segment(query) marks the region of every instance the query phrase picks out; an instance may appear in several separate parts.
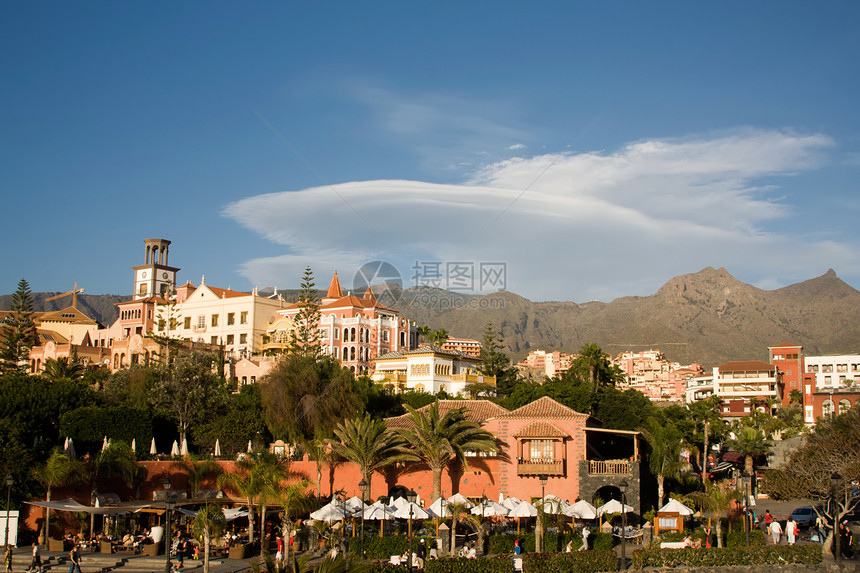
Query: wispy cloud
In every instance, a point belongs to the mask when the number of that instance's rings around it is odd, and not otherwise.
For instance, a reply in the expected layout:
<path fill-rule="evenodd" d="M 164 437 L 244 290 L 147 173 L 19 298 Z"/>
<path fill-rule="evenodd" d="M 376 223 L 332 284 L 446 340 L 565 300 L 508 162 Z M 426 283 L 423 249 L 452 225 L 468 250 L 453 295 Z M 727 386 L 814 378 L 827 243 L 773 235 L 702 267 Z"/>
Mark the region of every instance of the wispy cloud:
<path fill-rule="evenodd" d="M 765 284 L 809 278 L 824 261 L 838 261 L 856 274 L 860 267 L 855 251 L 837 242 L 808 240 L 794 231 L 783 233 L 774 223 L 789 214 L 791 207 L 778 200 L 777 179 L 818 165 L 819 155 L 834 144 L 826 135 L 744 130 L 732 133 L 684 139 L 638 141 L 610 153 L 566 153 L 500 160 L 484 166 L 463 184 L 439 184 L 416 181 L 377 180 L 339 184 L 334 187 L 386 238 L 381 241 L 329 188 L 321 187 L 250 197 L 226 206 L 224 214 L 289 251 L 281 257 L 246 261 L 241 272 L 256 284 L 294 285 L 306 264 L 326 272 L 336 267 L 347 274 L 367 260 L 387 259 L 399 267 L 408 284 L 411 263 L 418 260 L 461 261 L 502 261 L 508 264 L 508 289 L 535 299 L 606 300 L 626 294 L 649 294 L 671 276 L 710 266 L 724 266 L 737 275 Z"/>
<path fill-rule="evenodd" d="M 512 145 L 507 148 L 509 150 L 521 150 L 526 148 L 527 146 L 521 143 L 517 143 Z"/>

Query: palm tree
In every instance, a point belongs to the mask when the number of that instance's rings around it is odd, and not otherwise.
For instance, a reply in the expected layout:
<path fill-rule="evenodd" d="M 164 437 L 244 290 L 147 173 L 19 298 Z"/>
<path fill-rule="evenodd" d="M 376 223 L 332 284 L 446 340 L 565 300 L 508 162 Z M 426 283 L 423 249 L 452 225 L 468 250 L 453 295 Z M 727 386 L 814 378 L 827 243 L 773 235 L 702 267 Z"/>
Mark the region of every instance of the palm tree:
<path fill-rule="evenodd" d="M 112 478 L 120 478 L 130 487 L 140 480 L 145 477 L 146 471 L 137 461 L 134 452 L 127 443 L 117 440 L 110 443 L 91 458 L 86 470 L 91 488 L 91 498 L 95 503 L 100 485 Z M 91 514 L 91 532 L 93 532 L 95 514 Z"/>
<path fill-rule="evenodd" d="M 368 491 L 372 491 L 370 483 L 374 472 L 399 461 L 413 461 L 418 458 L 408 450 L 406 442 L 398 435 L 388 429 L 384 421 L 380 419 L 373 419 L 368 413 L 362 418 L 349 419 L 340 423 L 334 431 L 335 437 L 331 442 L 332 453 L 348 460 L 359 466 L 363 478 L 368 485 Z"/>
<path fill-rule="evenodd" d="M 249 528 L 249 542 L 254 543 L 254 512 L 257 499 L 265 485 L 262 473 L 256 466 L 256 460 L 247 457 L 236 463 L 237 471 L 220 474 L 217 481 L 220 488 L 226 486 L 233 489 L 246 499 L 248 510 Z"/>
<path fill-rule="evenodd" d="M 658 503 L 661 508 L 665 502 L 665 494 L 664 485 L 667 478 L 673 479 L 678 477 L 681 473 L 690 469 L 689 462 L 681 457 L 681 452 L 686 446 L 681 433 L 674 425 L 668 422 L 664 424 L 651 417 L 648 421 L 648 427 L 639 429 L 651 449 L 648 457 L 650 470 L 655 475 L 658 485 Z"/>
<path fill-rule="evenodd" d="M 706 482 L 706 488 L 705 492 L 696 492 L 687 496 L 688 499 L 702 508 L 704 512 L 708 513 L 715 522 L 716 533 L 717 537 L 717 546 L 722 548 L 722 537 L 721 520 L 727 517 L 731 504 L 742 497 L 742 492 L 738 490 L 732 489 L 725 483 L 712 485 L 710 482 Z"/>
<path fill-rule="evenodd" d="M 443 329 L 438 329 L 430 334 L 430 339 L 433 344 L 440 347 L 450 338 L 449 334 L 447 330 Z"/>
<path fill-rule="evenodd" d="M 742 427 L 735 439 L 728 442 L 729 447 L 743 455 L 745 459 L 745 470 L 749 475 L 753 475 L 754 469 L 754 457 L 768 453 L 771 445 L 766 439 L 763 433 L 755 427 Z"/>
<path fill-rule="evenodd" d="M 259 494 L 261 522 L 265 526 L 267 513 L 267 508 L 270 502 L 274 501 L 278 501 L 279 489 L 283 481 L 289 478 L 289 469 L 283 460 L 271 454 L 264 454 L 258 458 L 257 462 L 252 472 L 256 472 L 259 477 L 261 484 L 261 488 Z M 265 537 L 264 531 L 261 531 L 261 538 Z M 265 543 L 263 547 L 269 547 Z"/>
<path fill-rule="evenodd" d="M 427 338 L 432 332 L 429 326 L 423 325 L 417 328 L 417 333 L 421 338 L 422 344 L 425 343 Z"/>
<path fill-rule="evenodd" d="M 403 435 L 412 446 L 416 455 L 430 466 L 433 478 L 433 487 L 432 500 L 441 497 L 441 479 L 443 471 L 453 459 L 457 459 L 467 468 L 466 452 L 494 452 L 499 449 L 493 434 L 481 428 L 479 424 L 465 418 L 465 408 L 453 409 L 440 416 L 438 399 L 424 411 L 416 410 L 409 405 L 405 405 L 409 413 L 410 427 L 403 430 Z"/>
<path fill-rule="evenodd" d="M 61 356 L 55 359 L 49 358 L 45 360 L 43 375 L 53 381 L 62 379 L 73 380 L 78 380 L 84 377 L 85 367 L 76 359 Z"/>
<path fill-rule="evenodd" d="M 192 493 L 192 497 L 196 498 L 201 490 L 201 487 L 207 475 L 213 474 L 217 475 L 223 472 L 222 467 L 213 460 L 209 459 L 205 460 L 201 460 L 194 457 L 190 457 L 185 459 L 174 461 L 171 465 L 171 467 L 187 474 L 188 478 L 188 483 Z"/>
<path fill-rule="evenodd" d="M 195 537 L 204 544 L 204 554 L 203 573 L 209 573 L 209 561 L 211 540 L 221 534 L 226 527 L 226 520 L 221 506 L 217 504 L 208 504 L 199 510 L 193 522 L 193 529 Z"/>
<path fill-rule="evenodd" d="M 279 483 L 272 491 L 273 499 L 276 499 L 283 509 L 283 513 L 281 534 L 283 539 L 285 551 L 284 556 L 284 562 L 288 564 L 290 547 L 289 542 L 289 538 L 292 528 L 292 521 L 291 516 L 294 509 L 302 512 L 310 510 L 313 502 L 307 491 L 309 484 L 308 480 L 302 477 L 298 482 L 286 483 Z"/>
<path fill-rule="evenodd" d="M 33 469 L 32 474 L 35 479 L 46 488 L 46 501 L 51 501 L 53 487 L 63 486 L 78 480 L 86 479 L 86 473 L 84 464 L 78 460 L 70 457 L 57 447 L 52 452 L 45 465 Z M 49 529 L 50 517 L 50 508 L 45 508 L 44 538 L 48 539 L 50 533 Z"/>

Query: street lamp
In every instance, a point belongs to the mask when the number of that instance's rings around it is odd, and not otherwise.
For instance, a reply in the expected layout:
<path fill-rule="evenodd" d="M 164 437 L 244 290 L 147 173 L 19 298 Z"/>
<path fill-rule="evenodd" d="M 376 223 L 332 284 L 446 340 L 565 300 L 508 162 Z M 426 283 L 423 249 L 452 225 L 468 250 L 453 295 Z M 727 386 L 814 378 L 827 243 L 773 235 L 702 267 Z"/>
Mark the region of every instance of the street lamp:
<path fill-rule="evenodd" d="M 835 551 L 834 557 L 837 562 L 841 562 L 841 548 L 839 526 L 839 508 L 838 497 L 841 489 L 842 481 L 842 477 L 838 472 L 834 472 L 831 477 L 831 486 L 833 501 L 833 540 Z"/>
<path fill-rule="evenodd" d="M 544 546 L 544 529 L 543 516 L 545 509 L 545 487 L 549 477 L 545 474 L 539 474 L 539 481 L 542 487 L 541 506 L 537 518 L 539 520 L 540 542 L 536 552 L 543 552 Z"/>
<path fill-rule="evenodd" d="M 165 492 L 166 517 L 165 532 L 165 573 L 170 573 L 171 567 L 170 555 L 172 542 L 172 536 L 170 514 L 172 507 L 170 499 L 170 491 L 172 488 L 172 483 L 168 476 L 163 479 L 162 485 Z"/>
<path fill-rule="evenodd" d="M 619 487 L 622 497 L 622 530 L 621 534 L 622 544 L 621 558 L 622 562 L 622 568 L 626 570 L 627 569 L 626 554 L 626 530 L 627 524 L 626 501 L 626 494 L 629 486 L 626 480 L 622 480 Z"/>
<path fill-rule="evenodd" d="M 11 488 L 14 483 L 14 481 L 11 474 L 7 474 L 6 479 L 7 491 L 6 518 L 5 531 L 5 535 L 4 539 L 7 546 L 7 548 L 10 544 L 9 539 L 9 525 L 10 515 L 11 493 Z"/>
<path fill-rule="evenodd" d="M 743 511 L 744 527 L 746 538 L 746 544 L 748 548 L 750 545 L 750 533 L 751 523 L 749 523 L 749 498 L 750 492 L 749 492 L 751 481 L 751 475 L 745 470 L 742 475 L 742 479 L 741 484 L 744 497 Z"/>
<path fill-rule="evenodd" d="M 362 557 L 364 558 L 366 554 L 364 540 L 364 532 L 365 518 L 364 514 L 366 510 L 365 505 L 366 494 L 368 489 L 368 483 L 363 479 L 359 482 L 358 486 L 361 492 L 362 508 L 361 533 L 361 537 Z"/>
<path fill-rule="evenodd" d="M 412 547 L 413 543 L 411 527 L 412 527 L 413 505 L 416 501 L 417 495 L 415 491 L 410 489 L 406 493 L 406 499 L 409 504 L 409 524 L 408 529 L 409 541 L 408 570 L 412 572 Z"/>

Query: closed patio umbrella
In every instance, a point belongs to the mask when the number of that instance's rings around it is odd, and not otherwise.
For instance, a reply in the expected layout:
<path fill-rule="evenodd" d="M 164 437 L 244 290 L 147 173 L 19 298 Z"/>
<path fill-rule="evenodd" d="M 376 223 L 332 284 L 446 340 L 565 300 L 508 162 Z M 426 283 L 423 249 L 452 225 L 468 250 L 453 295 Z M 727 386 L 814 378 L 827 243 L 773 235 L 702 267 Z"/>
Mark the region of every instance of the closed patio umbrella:
<path fill-rule="evenodd" d="M 220 443 L 219 439 L 216 439 L 214 451 L 214 455 L 217 457 L 221 457 L 221 452 Z"/>
<path fill-rule="evenodd" d="M 157 455 L 157 451 L 155 439 L 153 437 L 152 439 L 150 449 L 149 453 L 151 454 L 149 455 Z"/>
<path fill-rule="evenodd" d="M 171 450 L 171 456 L 179 456 L 179 446 L 176 440 L 174 440 Z"/>

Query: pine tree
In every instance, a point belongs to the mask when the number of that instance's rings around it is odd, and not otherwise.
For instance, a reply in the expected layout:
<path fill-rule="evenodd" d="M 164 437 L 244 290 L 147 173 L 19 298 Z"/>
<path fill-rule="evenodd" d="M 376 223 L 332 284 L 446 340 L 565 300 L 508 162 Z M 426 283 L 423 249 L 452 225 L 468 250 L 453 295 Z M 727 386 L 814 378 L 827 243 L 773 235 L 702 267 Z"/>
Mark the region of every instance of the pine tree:
<path fill-rule="evenodd" d="M 291 352 L 298 355 L 317 357 L 321 352 L 321 346 L 319 336 L 319 324 L 321 316 L 318 294 L 315 288 L 314 277 L 311 267 L 307 267 L 302 277 L 301 290 L 298 303 L 299 310 L 294 320 L 295 327 L 292 334 L 291 347 Z"/>
<path fill-rule="evenodd" d="M 33 319 L 33 299 L 28 282 L 23 278 L 19 281 L 17 291 L 12 295 L 11 312 L 0 332 L 0 369 L 4 372 L 15 370 L 26 371 L 30 350 L 36 343 L 36 331 Z"/>
<path fill-rule="evenodd" d="M 503 395 L 508 395 L 516 383 L 517 379 L 517 369 L 511 366 L 510 358 L 501 351 L 501 338 L 491 322 L 485 326 L 480 356 L 481 364 L 479 368 L 481 373 L 487 376 L 495 376 L 498 392 Z"/>

